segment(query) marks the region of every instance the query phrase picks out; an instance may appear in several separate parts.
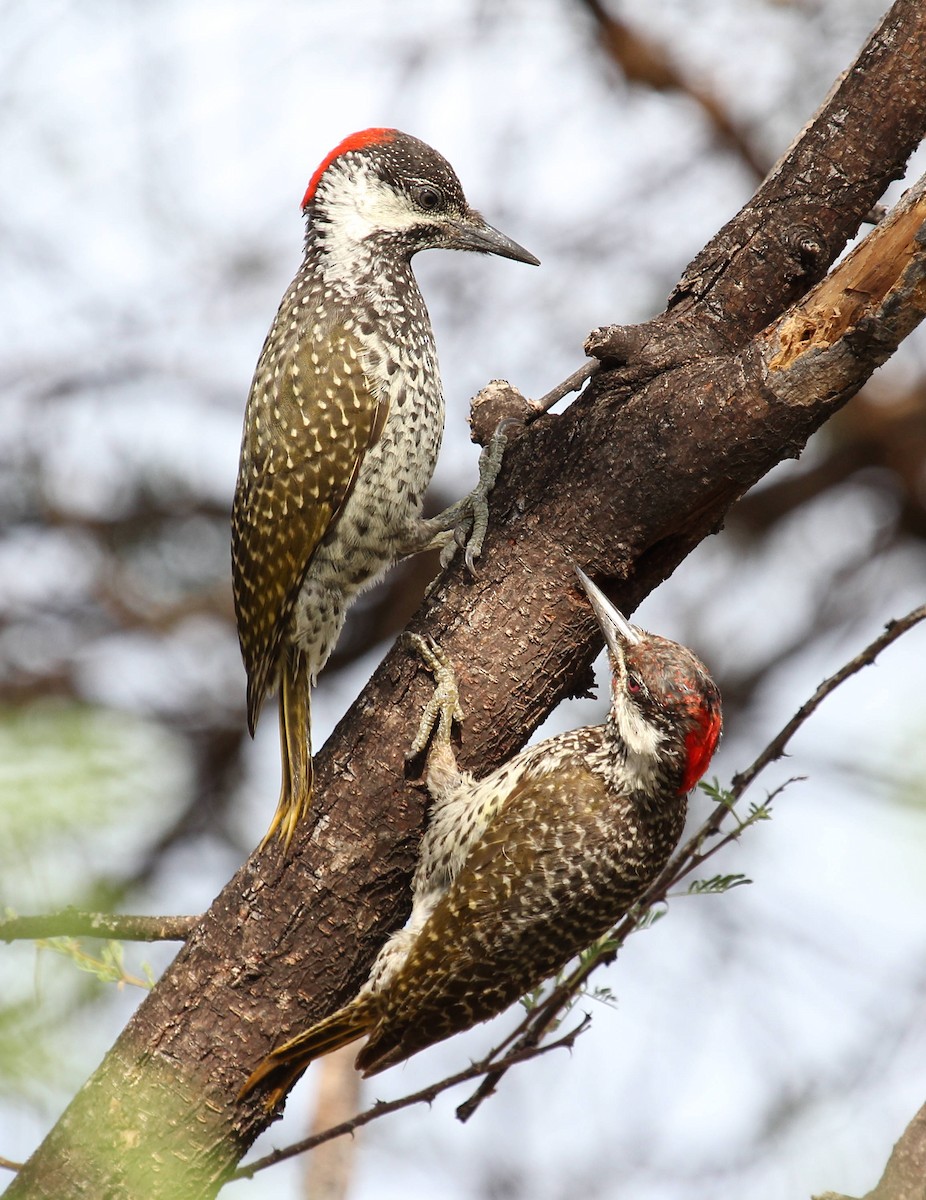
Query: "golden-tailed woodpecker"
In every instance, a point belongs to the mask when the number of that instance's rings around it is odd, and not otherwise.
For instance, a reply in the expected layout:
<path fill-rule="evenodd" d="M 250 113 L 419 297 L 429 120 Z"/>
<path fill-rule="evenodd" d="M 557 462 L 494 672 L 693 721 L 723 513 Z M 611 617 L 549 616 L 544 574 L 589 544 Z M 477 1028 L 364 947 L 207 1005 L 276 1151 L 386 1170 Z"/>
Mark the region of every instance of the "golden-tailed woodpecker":
<path fill-rule="evenodd" d="M 418 639 L 419 647 L 439 683 L 412 751 L 424 745 L 437 719 L 425 776 L 434 806 L 413 883 L 413 909 L 408 925 L 384 945 L 362 990 L 351 1003 L 273 1051 L 248 1079 L 242 1094 L 265 1082 L 270 1109 L 312 1060 L 366 1034 L 355 1064 L 366 1075 L 374 1074 L 443 1039 L 494 1016 L 561 969 L 573 956 L 610 931 L 660 872 L 682 835 L 689 792 L 708 767 L 721 731 L 720 693 L 702 663 L 684 646 L 632 626 L 583 573 L 578 572 L 606 642 L 611 670 L 610 708 L 604 724 L 563 733 L 525 750 L 481 781 L 458 770 L 450 740 L 451 721 L 461 715 L 453 671 L 435 646 Z"/>
<path fill-rule="evenodd" d="M 239 638 L 248 679 L 247 713 L 252 736 L 266 696 L 279 687 L 282 779 L 278 808 L 265 841 L 277 830 L 287 844 L 311 801 L 312 777 L 309 691 L 337 642 L 348 607 L 357 594 L 403 556 L 443 543 L 484 497 L 487 485 L 433 519 L 421 520 L 423 496 L 433 474 L 444 425 L 444 404 L 431 322 L 410 265 L 413 254 L 431 248 L 473 250 L 536 264 L 537 259 L 469 208 L 455 172 L 441 155 L 420 140 L 393 129 L 375 128 L 347 137 L 324 159 L 312 177 L 303 200 L 306 230 L 304 259 L 281 304 L 258 361 L 247 404 L 232 520 L 233 585 Z M 497 472 L 498 453 L 485 470 Z"/>

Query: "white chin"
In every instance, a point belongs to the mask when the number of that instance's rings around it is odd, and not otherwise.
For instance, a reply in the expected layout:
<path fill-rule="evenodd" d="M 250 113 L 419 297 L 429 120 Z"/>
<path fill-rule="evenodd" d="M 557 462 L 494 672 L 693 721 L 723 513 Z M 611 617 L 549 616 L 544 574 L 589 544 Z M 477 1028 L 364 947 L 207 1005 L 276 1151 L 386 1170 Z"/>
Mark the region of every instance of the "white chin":
<path fill-rule="evenodd" d="M 630 700 L 620 704 L 615 714 L 615 723 L 625 744 L 632 754 L 649 758 L 655 753 L 663 739 L 658 730 L 644 719 L 635 705 Z"/>

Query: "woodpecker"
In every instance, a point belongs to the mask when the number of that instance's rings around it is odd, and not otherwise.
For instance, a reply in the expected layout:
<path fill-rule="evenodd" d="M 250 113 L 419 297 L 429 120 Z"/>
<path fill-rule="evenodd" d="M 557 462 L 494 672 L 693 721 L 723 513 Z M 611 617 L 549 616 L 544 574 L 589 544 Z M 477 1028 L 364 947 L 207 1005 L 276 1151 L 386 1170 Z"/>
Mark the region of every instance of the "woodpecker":
<path fill-rule="evenodd" d="M 413 882 L 413 907 L 408 926 L 384 945 L 362 990 L 351 1003 L 273 1051 L 249 1077 L 242 1095 L 266 1081 L 268 1110 L 275 1106 L 311 1060 L 366 1034 L 355 1064 L 366 1075 L 374 1074 L 433 1044 L 494 1016 L 562 968 L 577 953 L 608 932 L 660 872 L 682 836 L 689 792 L 707 768 L 721 733 L 720 693 L 702 663 L 685 647 L 631 625 L 582 571 L 578 573 L 607 645 L 611 672 L 610 708 L 604 724 L 565 732 L 527 749 L 480 781 L 458 770 L 450 741 L 451 721 L 461 717 L 455 680 L 448 662 L 434 644 L 418 644 L 439 685 L 427 707 L 413 752 L 434 732 L 425 779 L 435 804 Z"/>
<path fill-rule="evenodd" d="M 444 426 L 444 403 L 431 322 L 410 265 L 413 254 L 428 248 L 472 250 L 538 265 L 537 259 L 470 209 L 450 163 L 428 145 L 395 129 L 374 128 L 349 136 L 326 156 L 311 178 L 302 203 L 306 224 L 304 259 L 282 302 L 259 357 L 247 404 L 232 519 L 233 586 L 239 639 L 248 679 L 247 712 L 252 737 L 266 696 L 279 686 L 282 782 L 277 811 L 264 843 L 278 830 L 286 845 L 311 802 L 312 776 L 309 692 L 337 642 L 351 600 L 401 557 L 445 542 L 481 503 L 497 471 L 503 440 L 497 439 L 475 492 L 430 521 L 421 520 L 423 496 L 433 474 Z"/>

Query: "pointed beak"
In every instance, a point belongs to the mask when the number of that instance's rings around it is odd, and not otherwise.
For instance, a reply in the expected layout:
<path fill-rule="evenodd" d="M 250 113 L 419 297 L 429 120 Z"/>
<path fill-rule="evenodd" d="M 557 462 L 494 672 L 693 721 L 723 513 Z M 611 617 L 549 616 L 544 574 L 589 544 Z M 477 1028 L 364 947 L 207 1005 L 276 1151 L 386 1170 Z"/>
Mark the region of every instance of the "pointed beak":
<path fill-rule="evenodd" d="M 602 592 L 580 568 L 575 567 L 578 578 L 588 597 L 609 649 L 618 662 L 623 662 L 625 645 L 637 645 L 641 640 L 641 634 L 614 606 Z"/>
<path fill-rule="evenodd" d="M 486 222 L 478 212 L 470 209 L 463 219 L 448 218 L 444 223 L 448 237 L 447 248 L 481 252 L 505 257 L 532 265 L 540 265 L 540 261 L 523 247 Z"/>

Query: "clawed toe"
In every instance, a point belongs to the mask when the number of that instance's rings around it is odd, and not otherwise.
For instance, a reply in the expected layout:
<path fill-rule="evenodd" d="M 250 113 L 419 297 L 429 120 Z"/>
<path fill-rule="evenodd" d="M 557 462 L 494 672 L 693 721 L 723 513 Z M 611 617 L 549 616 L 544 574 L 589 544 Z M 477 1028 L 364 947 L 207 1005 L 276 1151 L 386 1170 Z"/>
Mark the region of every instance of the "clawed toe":
<path fill-rule="evenodd" d="M 433 734 L 438 741 L 449 744 L 453 721 L 462 722 L 463 715 L 455 673 L 449 658 L 431 638 L 409 633 L 406 638 L 411 647 L 415 649 L 435 678 L 435 687 L 431 698 L 425 706 L 416 735 L 410 747 L 409 758 L 414 758 L 424 749 Z"/>

